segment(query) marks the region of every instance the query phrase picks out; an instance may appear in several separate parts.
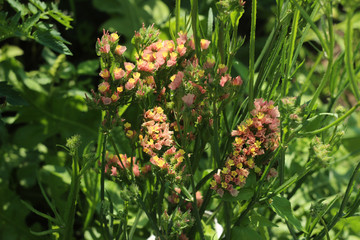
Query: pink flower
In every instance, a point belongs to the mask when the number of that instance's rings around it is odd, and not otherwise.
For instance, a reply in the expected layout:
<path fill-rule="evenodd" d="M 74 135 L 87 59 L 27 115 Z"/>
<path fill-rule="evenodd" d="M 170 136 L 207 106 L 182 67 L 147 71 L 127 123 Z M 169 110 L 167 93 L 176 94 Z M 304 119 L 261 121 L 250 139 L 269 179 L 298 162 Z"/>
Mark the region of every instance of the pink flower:
<path fill-rule="evenodd" d="M 232 85 L 237 86 L 242 85 L 243 82 L 240 76 L 237 76 L 237 77 L 233 79 Z"/>
<path fill-rule="evenodd" d="M 119 96 L 117 92 L 115 92 L 111 97 L 112 102 L 114 102 L 118 101 L 120 97 Z"/>
<path fill-rule="evenodd" d="M 101 49 L 99 49 L 101 53 L 109 53 L 110 49 L 110 44 L 107 43 L 105 44 L 104 45 L 99 48 Z"/>
<path fill-rule="evenodd" d="M 116 68 L 113 70 L 114 78 L 117 80 L 123 78 L 125 75 L 125 71 L 121 68 Z"/>
<path fill-rule="evenodd" d="M 178 45 L 176 49 L 176 50 L 179 54 L 181 56 L 185 55 L 187 49 L 186 48 L 183 44 L 179 45 Z"/>
<path fill-rule="evenodd" d="M 221 88 L 222 86 L 223 88 L 226 83 L 227 82 L 231 80 L 231 78 L 229 74 L 226 75 L 221 77 L 220 84 Z"/>
<path fill-rule="evenodd" d="M 132 78 L 131 77 L 125 85 L 125 88 L 128 90 L 130 90 L 134 88 L 137 82 L 138 81 L 136 81 Z"/>
<path fill-rule="evenodd" d="M 222 64 L 221 64 L 218 66 L 217 73 L 221 75 L 225 73 L 227 73 L 225 72 L 229 69 L 228 68 L 226 65 Z"/>
<path fill-rule="evenodd" d="M 119 38 L 118 34 L 116 33 L 112 33 L 109 38 L 110 41 L 113 42 L 117 41 Z"/>
<path fill-rule="evenodd" d="M 107 82 L 102 82 L 102 83 L 98 85 L 98 89 L 101 94 L 103 94 L 109 90 L 110 88 L 110 84 Z"/>
<path fill-rule="evenodd" d="M 171 90 L 175 90 L 181 85 L 183 77 L 184 77 L 184 73 L 181 71 L 179 71 L 174 78 L 174 79 L 168 86 Z"/>
<path fill-rule="evenodd" d="M 117 176 L 117 168 L 114 166 L 112 166 L 111 169 L 111 176 Z"/>
<path fill-rule="evenodd" d="M 136 66 L 132 63 L 128 62 L 124 62 L 124 66 L 127 73 L 130 73 L 135 67 Z"/>
<path fill-rule="evenodd" d="M 111 98 L 107 97 L 101 97 L 101 99 L 104 105 L 108 105 L 112 102 Z"/>
<path fill-rule="evenodd" d="M 223 197 L 224 191 L 224 190 L 220 188 L 215 191 L 221 196 L 219 197 Z"/>
<path fill-rule="evenodd" d="M 200 42 L 200 48 L 203 50 L 205 50 L 209 47 L 210 41 L 205 39 L 201 39 Z"/>
<path fill-rule="evenodd" d="M 135 164 L 134 163 L 133 170 L 134 174 L 136 177 L 140 176 L 139 166 Z"/>
<path fill-rule="evenodd" d="M 126 46 L 117 45 L 115 50 L 115 54 L 120 55 L 118 56 L 122 56 L 122 55 L 126 50 L 127 49 Z"/>
<path fill-rule="evenodd" d="M 193 94 L 188 94 L 184 96 L 183 95 L 182 99 L 185 104 L 189 107 L 192 105 L 195 99 L 195 95 Z"/>
<path fill-rule="evenodd" d="M 186 43 L 187 39 L 187 34 L 182 32 L 179 32 L 178 34 L 179 38 L 177 38 L 177 41 L 176 39 L 178 45 L 184 45 Z"/>
<path fill-rule="evenodd" d="M 208 69 L 213 68 L 215 64 L 215 60 L 212 58 L 207 58 L 207 59 L 203 66 L 204 69 Z"/>
<path fill-rule="evenodd" d="M 107 69 L 103 69 L 99 74 L 99 77 L 100 75 L 103 79 L 108 80 L 108 79 L 110 76 L 110 74 L 108 70 Z"/>
<path fill-rule="evenodd" d="M 195 45 L 194 38 L 192 37 L 189 42 L 189 46 L 194 50 L 195 50 Z"/>

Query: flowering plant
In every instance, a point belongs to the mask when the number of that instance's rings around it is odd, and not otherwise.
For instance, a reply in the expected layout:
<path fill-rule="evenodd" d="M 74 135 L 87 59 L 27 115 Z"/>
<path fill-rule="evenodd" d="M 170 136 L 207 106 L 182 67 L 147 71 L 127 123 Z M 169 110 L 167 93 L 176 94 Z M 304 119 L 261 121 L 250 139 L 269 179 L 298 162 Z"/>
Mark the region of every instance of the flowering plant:
<path fill-rule="evenodd" d="M 101 202 L 113 204 L 112 199 L 104 197 L 105 177 L 110 181 L 115 181 L 125 196 L 125 214 L 130 203 L 139 209 L 136 222 L 144 211 L 157 239 L 204 239 L 215 236 L 206 230 L 215 228 L 214 220 L 222 217 L 216 213 L 221 209 L 224 215 L 223 222 L 225 229 L 218 237 L 224 236 L 228 239 L 237 232 L 248 230 L 247 237 L 255 233 L 243 222 L 257 206 L 269 207 L 287 222 L 290 230 L 304 231 L 299 221 L 291 211 L 290 203 L 286 198 L 277 196 L 292 184 L 284 181 L 284 153 L 287 145 L 303 128 L 312 111 L 313 103 L 294 110 L 298 104 L 295 97 L 286 97 L 288 85 L 286 81 L 282 84 L 281 102 L 274 94 L 278 81 L 262 92 L 260 78 L 254 84 L 254 42 L 250 40 L 250 76 L 247 83 L 248 89 L 243 85 L 242 77 L 231 74 L 234 54 L 243 43 L 237 35 L 238 22 L 243 13 L 245 1 L 218 1 L 219 18 L 212 39 L 201 38 L 197 30 L 196 15 L 192 15 L 192 35 L 185 30 L 177 32 L 177 37 L 171 40 L 159 40 L 159 31 L 154 26 L 142 27 L 133 37 L 135 62 L 131 62 L 124 57 L 126 47 L 119 44 L 119 35 L 105 31 L 96 44 L 96 50 L 101 62 L 100 81 L 97 91 L 92 91 L 92 96 L 87 96 L 87 104 L 104 112 L 102 124 L 102 154 L 99 162 L 101 178 Z M 121 153 L 113 136 L 114 129 L 121 129 L 128 140 L 130 148 Z M 101 223 L 110 236 L 109 217 L 102 210 Z M 127 235 L 127 221 L 121 220 L 117 230 Z M 126 113 L 133 106 L 137 106 L 136 116 Z M 131 239 L 136 228 L 136 223 L 128 234 Z M 106 144 L 109 138 L 111 143 L 111 148 Z M 305 175 L 301 174 L 295 180 L 299 180 Z M 318 139 L 314 146 L 321 144 Z M 224 33 L 222 26 L 229 32 Z"/>
<path fill-rule="evenodd" d="M 180 19 L 180 0 L 176 0 L 174 24 L 169 23 L 169 35 L 163 34 L 154 25 L 140 27 L 131 40 L 133 48 L 123 42 L 118 33 L 104 30 L 97 40 L 95 50 L 100 61 L 96 87 L 85 98 L 87 106 L 102 114 L 98 132 L 88 126 L 71 123 L 75 126 L 81 126 L 98 137 L 96 144 L 91 142 L 83 148 L 79 134 L 69 138 L 64 149 L 69 152 L 71 166 L 64 164 L 63 169 L 68 175 L 63 184 L 69 187 L 69 194 L 60 194 L 64 204 L 50 201 L 39 178 L 39 187 L 54 216 L 41 213 L 25 202 L 31 211 L 49 220 L 51 230 L 34 233 L 40 235 L 52 234 L 54 239 L 70 239 L 74 236 L 89 239 L 266 239 L 286 237 L 316 239 L 339 235 L 335 230 L 342 229 L 346 221 L 354 216 L 360 204 L 360 194 L 355 191 L 360 164 L 356 165 L 355 170 L 341 179 L 350 178 L 346 183 L 330 183 L 331 176 L 339 176 L 335 166 L 353 163 L 343 160 L 359 152 L 348 147 L 344 152 L 342 138 L 344 134 L 342 122 L 360 106 L 356 79 L 357 65 L 353 64 L 351 20 L 354 13 L 350 8 L 347 18 L 346 40 L 344 54 L 335 54 L 335 32 L 332 26 L 333 1 L 315 1 L 310 5 L 298 0 L 276 1 L 274 27 L 261 52 L 255 55 L 255 42 L 257 1 L 253 0 L 250 4 L 242 0 L 219 0 L 209 12 L 206 24 L 198 14 L 198 0 L 190 1 L 191 9 L 190 18 Z M 239 53 L 245 52 L 244 39 L 238 36 L 239 23 L 247 6 L 251 9 L 251 23 L 249 41 L 249 67 L 239 62 Z M 353 97 L 357 100 L 348 111 L 340 105 L 345 89 L 353 90 Z M 314 61 L 302 52 L 307 37 L 315 38 L 308 44 L 320 52 Z M 319 71 L 324 74 L 320 81 L 309 84 L 318 65 L 324 67 Z M 56 70 L 65 58 L 61 55 L 49 71 L 52 77 L 57 76 Z M 40 13 L 25 19 L 24 26 L 42 18 Z M 347 186 L 343 197 L 336 195 L 341 184 Z M 324 14 L 320 21 L 321 29 L 316 26 L 319 11 Z M 326 187 L 317 185 L 317 178 L 326 183 Z M 40 1 L 32 1 L 42 12 Z M 58 116 L 49 114 L 49 119 L 59 120 Z M 82 146 L 84 154 L 78 154 Z M 33 84 L 33 89 L 42 89 Z M 308 34 L 310 27 L 314 34 Z"/>

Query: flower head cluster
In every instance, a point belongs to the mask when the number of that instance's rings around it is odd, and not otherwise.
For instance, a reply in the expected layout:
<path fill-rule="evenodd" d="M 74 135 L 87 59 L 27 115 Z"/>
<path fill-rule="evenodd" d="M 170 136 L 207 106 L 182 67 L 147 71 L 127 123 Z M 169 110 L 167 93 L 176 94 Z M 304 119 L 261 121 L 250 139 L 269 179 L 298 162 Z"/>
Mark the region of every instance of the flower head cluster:
<path fill-rule="evenodd" d="M 256 99 L 254 103 L 255 107 L 251 112 L 252 117 L 239 125 L 236 130 L 233 130 L 231 135 L 235 138 L 232 151 L 227 160 L 224 167 L 215 174 L 211 184 L 211 188 L 217 191 L 220 196 L 224 195 L 224 191 L 228 191 L 231 195 L 236 196 L 238 193 L 237 187 L 241 187 L 245 185 L 247 177 L 252 169 L 253 169 L 255 173 L 261 173 L 263 167 L 268 161 L 263 161 L 258 156 L 264 155 L 268 151 L 273 151 L 279 146 L 279 126 L 280 122 L 279 118 L 280 114 L 277 107 L 275 107 L 272 101 L 267 102 L 262 99 Z M 274 177 L 277 175 L 275 169 L 271 169 L 269 177 Z"/>
<path fill-rule="evenodd" d="M 144 117 L 144 121 L 142 125 L 142 132 L 139 136 L 140 144 L 142 147 L 144 152 L 150 156 L 150 162 L 161 169 L 165 170 L 168 175 L 175 177 L 176 180 L 180 180 L 182 176 L 180 176 L 184 169 L 180 167 L 184 160 L 184 156 L 185 152 L 181 149 L 177 149 L 174 145 L 173 135 L 173 131 L 170 131 L 170 125 L 167 121 L 167 117 L 164 113 L 164 110 L 160 107 L 156 107 L 145 112 Z"/>

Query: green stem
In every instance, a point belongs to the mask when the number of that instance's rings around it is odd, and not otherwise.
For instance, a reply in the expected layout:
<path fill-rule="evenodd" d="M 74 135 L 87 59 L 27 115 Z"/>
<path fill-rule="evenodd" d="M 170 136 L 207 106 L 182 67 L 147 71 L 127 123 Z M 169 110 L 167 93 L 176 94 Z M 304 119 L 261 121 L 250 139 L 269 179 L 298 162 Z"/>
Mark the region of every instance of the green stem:
<path fill-rule="evenodd" d="M 230 240 L 231 238 L 231 207 L 229 202 L 224 202 L 225 221 L 225 232 L 226 240 Z"/>
<path fill-rule="evenodd" d="M 354 112 L 360 105 L 360 100 L 358 103 L 347 112 L 339 118 L 330 124 L 320 129 L 314 131 L 301 134 L 299 135 L 313 135 L 318 134 L 332 127 L 337 125 Z"/>
<path fill-rule="evenodd" d="M 360 99 L 360 95 L 358 85 L 357 85 L 355 72 L 353 66 L 353 59 L 352 40 L 353 34 L 351 20 L 353 16 L 353 11 L 349 11 L 347 14 L 346 28 L 345 37 L 345 64 L 347 73 L 350 79 L 351 84 L 355 95 L 357 100 L 359 101 Z"/>
<path fill-rule="evenodd" d="M 257 0 L 253 0 L 252 3 L 251 25 L 250 40 L 249 59 L 249 97 L 248 108 L 249 112 L 251 110 L 253 106 L 254 92 L 254 78 L 255 70 L 254 66 L 255 52 L 255 40 L 256 20 L 257 4 Z"/>
<path fill-rule="evenodd" d="M 353 173 L 347 186 L 347 188 L 341 204 L 339 209 L 337 213 L 333 218 L 329 224 L 328 224 L 326 230 L 325 227 L 315 239 L 323 239 L 325 233 L 332 229 L 335 225 L 344 215 L 343 211 L 348 202 L 349 199 L 355 185 L 356 181 L 355 181 L 360 169 L 360 162 L 359 162 L 356 167 Z"/>
<path fill-rule="evenodd" d="M 76 152 L 72 158 L 72 173 L 70 191 L 68 199 L 66 212 L 65 215 L 65 227 L 63 233 L 64 233 L 63 238 L 65 240 L 72 239 L 74 221 L 76 208 L 77 200 L 78 195 L 80 186 L 78 158 L 78 153 Z"/>
<path fill-rule="evenodd" d="M 191 0 L 191 20 L 193 33 L 195 48 L 196 54 L 199 59 L 200 59 L 200 41 L 198 33 L 198 0 Z"/>
<path fill-rule="evenodd" d="M 104 135 L 103 139 L 102 150 L 101 160 L 101 164 L 100 183 L 100 198 L 101 202 L 100 215 L 100 221 L 104 231 L 106 228 L 106 217 L 103 210 L 104 206 L 105 192 L 105 166 L 106 148 L 107 138 L 108 136 L 106 132 L 102 134 Z"/>
<path fill-rule="evenodd" d="M 200 239 L 204 240 L 205 238 L 204 233 L 202 227 L 202 223 L 200 217 L 199 210 L 197 206 L 196 191 L 196 187 L 194 181 L 194 175 L 192 171 L 190 173 L 190 181 L 193 193 L 193 202 L 192 206 L 193 208 L 197 227 L 200 234 Z M 188 165 L 190 170 L 192 169 L 191 164 L 187 155 L 185 155 L 186 163 Z"/>
<path fill-rule="evenodd" d="M 181 0 L 176 0 L 175 12 L 176 22 L 176 32 L 177 34 L 180 30 L 180 10 Z"/>

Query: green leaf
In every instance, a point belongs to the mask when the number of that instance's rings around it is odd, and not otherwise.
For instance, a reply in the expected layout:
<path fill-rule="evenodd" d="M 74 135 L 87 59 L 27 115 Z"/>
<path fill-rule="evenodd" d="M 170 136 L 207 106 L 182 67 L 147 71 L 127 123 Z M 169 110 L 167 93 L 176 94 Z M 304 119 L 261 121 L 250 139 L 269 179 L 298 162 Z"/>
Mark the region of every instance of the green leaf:
<path fill-rule="evenodd" d="M 16 0 L 7 0 L 7 1 L 10 5 L 15 11 L 20 13 L 21 15 L 22 16 L 26 16 L 24 15 L 28 14 L 28 9 L 22 4 L 18 1 Z"/>
<path fill-rule="evenodd" d="M 169 8 L 168 8 L 166 4 L 159 0 L 154 1 L 154 0 L 150 1 L 146 1 L 146 3 L 143 7 L 143 9 L 150 15 L 148 16 L 153 16 L 155 24 L 161 25 L 159 24 L 161 24 L 167 20 L 170 14 Z"/>
<path fill-rule="evenodd" d="M 40 10 L 43 12 L 45 11 L 47 7 L 46 5 L 47 4 L 39 0 L 30 0 L 30 2 L 34 5 Z"/>
<path fill-rule="evenodd" d="M 232 228 L 231 235 L 231 240 L 246 239 L 254 239 L 261 240 L 262 238 L 255 230 L 249 227 L 237 226 L 236 226 Z"/>
<path fill-rule="evenodd" d="M 231 12 L 230 16 L 232 25 L 233 28 L 237 28 L 239 21 L 242 16 L 244 12 L 244 10 L 245 9 L 241 8 L 241 11 L 236 10 Z"/>
<path fill-rule="evenodd" d="M 27 101 L 22 98 L 19 92 L 18 92 L 11 87 L 13 86 L 8 85 L 4 82 L 0 82 L 0 96 L 4 96 L 6 97 L 6 101 L 12 105 L 16 106 L 27 105 L 28 105 Z"/>
<path fill-rule="evenodd" d="M 18 128 L 15 133 L 13 137 L 14 144 L 30 149 L 36 146 L 37 143 L 44 141 L 48 137 L 44 134 L 45 128 L 43 125 L 37 124 L 29 124 Z"/>
<path fill-rule="evenodd" d="M 34 79 L 30 78 L 26 78 L 24 81 L 24 83 L 28 88 L 32 90 L 40 93 L 47 94 L 47 91 Z"/>
<path fill-rule="evenodd" d="M 55 36 L 48 31 L 40 30 L 38 30 L 33 33 L 33 35 L 34 39 L 39 43 L 61 54 L 72 55 L 71 51 L 69 49 L 64 43 L 64 41 L 59 40 L 58 36 Z"/>
<path fill-rule="evenodd" d="M 97 71 L 99 68 L 99 61 L 98 59 L 94 59 L 92 60 L 88 60 L 80 63 L 77 68 L 77 74 L 82 75 L 89 75 L 94 76 L 98 75 Z"/>
<path fill-rule="evenodd" d="M 65 26 L 68 30 L 68 28 L 72 28 L 72 25 L 71 27 L 70 23 L 73 19 L 70 17 L 66 15 L 59 11 L 49 11 L 48 14 L 54 19 L 58 22 Z"/>
<path fill-rule="evenodd" d="M 25 22 L 23 26 L 23 28 L 25 32 L 29 30 L 32 27 L 39 21 L 41 13 L 39 12 L 34 15 L 28 18 Z"/>
<path fill-rule="evenodd" d="M 291 208 L 291 204 L 287 198 L 281 197 L 276 196 L 276 197 L 273 198 L 273 201 L 270 206 L 279 216 L 285 220 L 290 224 L 297 228 L 299 231 L 303 231 L 300 221 L 294 216 Z"/>
<path fill-rule="evenodd" d="M 279 226 L 275 224 L 267 218 L 257 213 L 253 213 L 250 217 L 250 219 L 251 223 L 255 226 L 264 227 L 277 227 Z"/>

